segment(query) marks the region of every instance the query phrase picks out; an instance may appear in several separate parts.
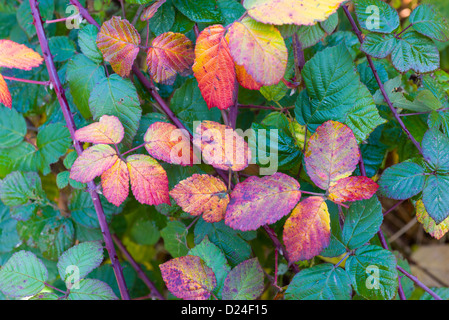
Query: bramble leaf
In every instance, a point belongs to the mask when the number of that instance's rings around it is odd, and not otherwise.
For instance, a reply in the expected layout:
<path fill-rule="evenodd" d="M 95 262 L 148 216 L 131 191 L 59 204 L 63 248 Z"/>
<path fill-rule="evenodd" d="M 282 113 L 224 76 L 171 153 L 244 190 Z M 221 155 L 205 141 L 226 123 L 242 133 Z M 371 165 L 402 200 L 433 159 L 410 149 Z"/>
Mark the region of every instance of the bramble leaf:
<path fill-rule="evenodd" d="M 423 156 L 426 161 L 431 165 L 434 170 L 445 172 L 449 172 L 449 138 L 438 130 L 436 129 L 429 129 L 424 135 L 422 142 L 422 146 Z"/>
<path fill-rule="evenodd" d="M 337 183 L 329 188 L 329 199 L 333 201 L 338 203 L 350 201 L 356 201 L 370 198 L 374 195 L 378 188 L 378 185 L 371 179 L 367 177 L 359 176 L 352 176 L 350 177 L 344 178 L 337 181 Z"/>
<path fill-rule="evenodd" d="M 256 257 L 252 259 L 248 260 L 241 263 L 229 272 L 225 280 L 222 294 L 224 300 L 255 300 L 264 292 L 264 276 L 263 271 Z"/>
<path fill-rule="evenodd" d="M 449 230 L 449 217 L 444 220 L 441 223 L 437 224 L 434 219 L 430 216 L 426 210 L 422 200 L 418 200 L 415 205 L 416 211 L 416 216 L 417 220 L 421 223 L 425 231 L 438 240 L 442 238 Z"/>
<path fill-rule="evenodd" d="M 194 62 L 195 56 L 193 48 L 193 44 L 184 34 L 178 33 L 168 32 L 160 35 L 153 40 L 150 48 L 147 53 L 147 57 L 146 61 L 148 66 L 148 71 L 155 82 L 171 85 L 174 83 L 178 72 L 181 76 L 186 76 L 192 73 L 191 68 Z"/>
<path fill-rule="evenodd" d="M 243 182 L 236 185 L 231 194 L 231 199 L 226 212 L 225 223 L 233 229 L 245 231 L 250 230 L 255 230 L 261 226 L 274 223 L 289 213 L 293 209 L 300 199 L 301 195 L 299 182 L 291 177 L 279 172 L 270 176 L 266 176 L 261 178 L 254 176 L 249 177 Z"/>
<path fill-rule="evenodd" d="M 348 177 L 356 168 L 360 155 L 359 149 L 353 133 L 346 125 L 333 121 L 327 121 L 317 129 L 308 142 L 304 157 L 307 172 L 309 176 L 316 185 L 325 191 L 339 180 Z"/>
<path fill-rule="evenodd" d="M 79 141 L 87 142 L 97 144 L 116 144 L 120 143 L 124 136 L 124 129 L 120 121 L 117 117 L 105 115 L 100 117 L 99 121 L 95 122 L 77 130 L 75 133 L 75 139 Z"/>
<path fill-rule="evenodd" d="M 35 67 L 38 67 L 43 61 L 43 59 L 38 53 L 22 44 L 19 44 L 13 41 L 5 39 L 0 39 L 0 67 L 15 68 L 28 71 Z"/>
<path fill-rule="evenodd" d="M 289 285 L 285 293 L 285 300 L 350 300 L 352 291 L 350 278 L 346 272 L 340 267 L 335 268 L 334 265 L 328 263 L 311 267 L 296 274 Z"/>
<path fill-rule="evenodd" d="M 21 114 L 14 109 L 9 110 L 5 108 L 0 107 L 0 148 L 9 148 L 14 147 L 21 143 L 24 139 L 27 132 L 27 128 L 25 119 Z M 0 74 L 0 87 L 2 78 Z M 1 93 L 0 91 L 0 103 L 1 101 Z"/>
<path fill-rule="evenodd" d="M 449 203 L 449 196 L 447 192 L 449 185 L 449 176 L 439 175 L 430 175 L 427 179 L 424 185 L 422 196 L 422 200 L 426 210 L 430 217 L 438 224 L 442 223 L 449 215 L 449 208 L 447 204 Z M 406 188 L 403 185 L 402 188 Z"/>
<path fill-rule="evenodd" d="M 141 155 L 132 155 L 126 158 L 126 161 L 128 168 L 132 191 L 136 199 L 143 204 L 154 205 L 158 205 L 162 203 L 170 204 L 169 195 L 168 180 L 166 172 L 158 162 L 149 156 Z"/>
<path fill-rule="evenodd" d="M 95 279 L 84 279 L 79 282 L 79 287 L 73 287 L 70 292 L 67 298 L 69 300 L 119 300 L 111 288 L 105 282 Z"/>
<path fill-rule="evenodd" d="M 230 52 L 236 64 L 243 66 L 249 75 L 258 83 L 264 85 L 273 85 L 278 83 L 284 75 L 286 69 L 288 57 L 288 52 L 283 38 L 278 30 L 273 25 L 265 25 L 246 16 L 241 22 L 234 22 L 229 29 L 228 34 Z"/>
<path fill-rule="evenodd" d="M 448 23 L 444 17 L 431 5 L 427 4 L 423 4 L 414 9 L 409 18 L 409 20 L 415 30 L 422 34 L 434 39 L 440 41 L 444 42 L 449 40 L 449 27 Z"/>
<path fill-rule="evenodd" d="M 399 200 L 404 200 L 412 197 L 423 190 L 425 179 L 425 169 L 415 163 L 409 162 L 403 162 L 388 168 L 384 171 L 379 181 L 379 190 L 381 194 L 385 195 L 389 198 Z"/>
<path fill-rule="evenodd" d="M 182 257 L 176 258 L 164 263 L 159 266 L 162 274 L 162 277 L 169 291 L 178 298 L 189 300 L 207 300 L 210 296 L 216 285 L 216 280 L 215 275 L 212 269 L 208 267 L 202 259 L 196 256 L 187 255 Z"/>
<path fill-rule="evenodd" d="M 229 196 L 227 193 L 227 188 L 223 181 L 215 177 L 204 174 L 203 175 L 195 174 L 179 183 L 169 192 L 179 206 L 181 206 L 184 211 L 194 216 L 202 214 L 203 218 L 206 222 L 217 222 L 224 219 L 227 206 L 229 202 Z"/>
<path fill-rule="evenodd" d="M 183 166 L 190 165 L 190 166 L 199 162 L 194 151 L 187 132 L 183 132 L 183 130 L 179 129 L 173 124 L 164 122 L 155 122 L 149 126 L 144 136 L 145 146 L 148 153 L 153 157 L 166 162 Z"/>
<path fill-rule="evenodd" d="M 144 9 L 141 16 L 141 21 L 146 21 L 152 18 L 160 7 L 167 1 L 165 0 L 157 0 L 149 6 Z"/>
<path fill-rule="evenodd" d="M 246 0 L 243 4 L 249 15 L 256 20 L 265 23 L 278 25 L 285 24 L 308 25 L 312 25 L 319 21 L 323 21 L 325 20 L 338 9 L 343 0 L 285 0 L 281 1 L 277 0 Z"/>
<path fill-rule="evenodd" d="M 203 121 L 197 128 L 193 140 L 194 145 L 198 147 L 201 150 L 203 159 L 209 164 L 216 168 L 224 170 L 241 171 L 247 167 L 251 159 L 251 151 L 243 137 L 239 136 L 235 130 L 228 126 L 211 121 Z"/>
<path fill-rule="evenodd" d="M 215 107 L 224 110 L 234 105 L 237 93 L 237 83 L 233 60 L 226 40 L 224 36 L 226 30 L 220 25 L 213 25 L 203 30 L 197 39 L 195 49 L 195 62 L 192 68 L 203 97 L 206 102 L 209 109 Z"/>
<path fill-rule="evenodd" d="M 302 201 L 292 210 L 292 214 L 287 220 L 284 226 L 283 239 L 286 249 L 289 254 L 290 261 L 308 260 L 319 254 L 325 248 L 329 245 L 330 239 L 330 218 L 327 205 L 322 197 L 312 196 Z"/>
<path fill-rule="evenodd" d="M 127 77 L 130 73 L 133 64 L 139 52 L 139 46 L 141 39 L 139 34 L 135 28 L 127 20 L 120 17 L 114 16 L 109 21 L 104 22 L 98 34 L 96 42 L 98 47 L 102 53 L 105 61 L 110 62 L 114 71 L 122 77 Z"/>
<path fill-rule="evenodd" d="M 361 27 L 364 29 L 374 32 L 383 33 L 390 33 L 399 27 L 400 22 L 398 12 L 388 4 L 380 0 L 355 0 L 354 2 L 356 15 Z"/>
<path fill-rule="evenodd" d="M 124 161 L 119 158 L 117 158 L 116 162 L 108 169 L 101 174 L 101 182 L 103 195 L 105 196 L 108 201 L 117 206 L 119 206 L 125 201 L 128 196 L 129 192 L 129 175 L 127 165 Z"/>
<path fill-rule="evenodd" d="M 12 107 L 12 99 L 11 94 L 9 90 L 6 82 L 2 75 L 0 73 L 0 104 L 4 104 L 7 108 L 11 109 Z"/>
<path fill-rule="evenodd" d="M 6 295 L 11 297 L 20 298 L 33 295 L 38 293 L 43 289 L 48 278 L 48 272 L 43 262 L 32 253 L 27 251 L 21 250 L 21 251 L 14 253 L 10 259 L 3 265 L 0 271 L 0 290 Z"/>
<path fill-rule="evenodd" d="M 103 144 L 99 144 L 88 148 L 76 159 L 71 169 L 70 178 L 75 180 L 79 182 L 86 183 L 92 181 L 96 177 L 100 175 L 114 165 L 118 158 L 116 151 L 108 145 Z"/>

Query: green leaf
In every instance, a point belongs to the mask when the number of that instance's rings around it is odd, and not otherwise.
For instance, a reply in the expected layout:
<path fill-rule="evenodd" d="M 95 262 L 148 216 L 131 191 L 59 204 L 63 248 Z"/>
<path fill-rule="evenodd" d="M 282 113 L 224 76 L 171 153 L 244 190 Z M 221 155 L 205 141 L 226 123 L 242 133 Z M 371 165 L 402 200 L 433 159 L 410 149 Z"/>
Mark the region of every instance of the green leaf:
<path fill-rule="evenodd" d="M 16 171 L 7 175 L 0 183 L 0 198 L 5 205 L 10 206 L 17 206 L 25 204 L 30 200 L 35 201 L 40 201 L 46 198 L 44 192 L 43 192 L 40 178 L 37 173 L 33 172 L 25 173 Z"/>
<path fill-rule="evenodd" d="M 206 265 L 212 269 L 216 277 L 217 285 L 214 290 L 218 297 L 221 298 L 222 294 L 223 285 L 227 276 L 231 270 L 231 268 L 228 263 L 224 254 L 217 246 L 210 242 L 207 235 L 202 241 L 188 252 L 188 255 L 192 255 L 200 257 L 206 264 Z"/>
<path fill-rule="evenodd" d="M 320 22 L 321 27 L 322 27 L 327 34 L 331 34 L 337 28 L 339 20 L 338 13 L 336 12 L 330 16 L 324 21 Z"/>
<path fill-rule="evenodd" d="M 130 230 L 130 236 L 134 242 L 143 245 L 155 245 L 160 238 L 160 233 L 157 227 L 155 222 L 150 220 L 136 220 Z"/>
<path fill-rule="evenodd" d="M 449 195 L 447 191 L 449 187 L 449 176 L 437 175 L 430 175 L 427 180 L 424 187 L 423 191 L 423 195 L 422 199 L 426 210 L 430 217 L 438 224 L 444 221 L 449 215 Z"/>
<path fill-rule="evenodd" d="M 374 32 L 385 33 L 390 33 L 399 27 L 399 16 L 394 8 L 382 1 L 378 0 L 354 0 L 355 8 L 355 12 L 360 25 L 364 29 Z"/>
<path fill-rule="evenodd" d="M 55 36 L 57 37 L 52 37 L 48 39 L 50 51 L 53 57 L 54 62 L 63 62 L 68 60 L 76 53 L 76 49 L 74 44 L 68 37 L 64 36 Z"/>
<path fill-rule="evenodd" d="M 373 197 L 367 200 L 357 201 L 351 205 L 346 215 L 343 230 L 343 241 L 348 248 L 352 250 L 357 248 L 368 242 L 379 230 L 383 220 L 382 206 L 375 194 Z"/>
<path fill-rule="evenodd" d="M 186 238 L 188 231 L 186 227 L 182 222 L 178 221 L 170 221 L 165 228 L 160 231 L 162 237 L 164 241 L 164 247 L 174 258 L 187 255 L 189 249 L 187 245 L 187 241 Z"/>
<path fill-rule="evenodd" d="M 0 290 L 6 295 L 15 298 L 20 298 L 33 295 L 38 293 L 43 289 L 48 278 L 48 272 L 45 266 L 40 259 L 37 258 L 33 253 L 23 250 L 13 254 L 11 258 L 4 264 L 0 271 Z"/>
<path fill-rule="evenodd" d="M 8 207 L 4 205 L 0 201 L 0 252 L 10 252 L 19 244 L 20 240 L 18 235 L 16 226 L 18 222 L 10 217 L 10 211 Z"/>
<path fill-rule="evenodd" d="M 157 11 L 152 18 L 148 21 L 150 30 L 157 36 L 164 33 L 169 31 L 173 25 L 175 21 L 175 10 L 171 2 L 165 2 Z"/>
<path fill-rule="evenodd" d="M 93 279 L 84 279 L 79 282 L 79 286 L 75 286 L 71 289 L 69 294 L 67 298 L 69 300 L 118 300 L 117 296 L 115 295 L 113 291 L 106 283 L 99 280 Z"/>
<path fill-rule="evenodd" d="M 37 133 L 36 145 L 38 149 L 35 156 L 38 164 L 38 168 L 46 175 L 50 172 L 50 165 L 58 161 L 60 157 L 64 155 L 72 142 L 69 130 L 63 123 L 54 123 L 46 126 Z"/>
<path fill-rule="evenodd" d="M 300 26 L 297 32 L 298 38 L 301 44 L 304 49 L 311 47 L 318 43 L 326 34 L 322 27 L 320 23 L 316 23 L 315 25 L 309 26 Z"/>
<path fill-rule="evenodd" d="M 238 19 L 244 14 L 246 10 L 244 8 L 242 4 L 234 0 L 216 0 L 216 2 L 222 14 L 224 21 L 224 25 L 228 25 L 232 23 Z"/>
<path fill-rule="evenodd" d="M 22 115 L 14 109 L 9 109 L 5 107 L 0 107 L 0 148 L 10 148 L 16 146 L 21 142 L 22 142 L 27 132 L 26 122 Z"/>
<path fill-rule="evenodd" d="M 423 190 L 425 179 L 425 169 L 417 164 L 410 162 L 403 162 L 388 168 L 384 171 L 379 181 L 379 189 L 380 193 L 392 199 L 401 200 L 409 199 Z"/>
<path fill-rule="evenodd" d="M 397 294 L 398 286 L 398 280 L 397 261 L 394 255 L 389 251 L 373 245 L 366 245 L 356 250 L 355 255 L 348 257 L 345 264 L 345 268 L 351 279 L 353 286 L 357 293 L 367 299 L 380 300 L 391 300 Z"/>
<path fill-rule="evenodd" d="M 68 62 L 67 69 L 66 78 L 69 84 L 70 90 L 72 94 L 74 102 L 81 114 L 86 119 L 91 118 L 92 115 L 89 106 L 89 98 L 92 91 L 98 82 L 106 78 L 103 67 L 92 61 L 84 55 L 78 54 Z"/>
<path fill-rule="evenodd" d="M 449 288 L 445 287 L 431 287 L 430 289 L 444 300 L 449 300 Z M 425 292 L 424 293 L 420 298 L 420 300 L 434 300 L 436 299 L 429 294 L 430 293 Z"/>
<path fill-rule="evenodd" d="M 449 40 L 449 26 L 447 22 L 440 13 L 436 11 L 432 5 L 424 4 L 417 7 L 410 15 L 409 20 L 415 30 L 424 35 L 434 39 L 440 41 L 444 42 Z"/>
<path fill-rule="evenodd" d="M 423 156 L 426 161 L 431 165 L 433 169 L 442 172 L 449 172 L 449 138 L 438 130 L 436 129 L 431 129 L 426 132 L 422 141 L 422 146 Z"/>
<path fill-rule="evenodd" d="M 113 74 L 108 78 L 104 78 L 96 85 L 91 93 L 89 100 L 89 105 L 93 116 L 96 121 L 103 115 L 117 116 L 125 129 L 125 135 L 122 143 L 127 146 L 131 146 L 132 141 L 137 131 L 139 122 L 141 117 L 141 110 L 139 98 L 137 94 L 136 89 L 130 80 L 121 78 L 118 74 Z"/>
<path fill-rule="evenodd" d="M 72 274 L 78 277 L 75 281 L 85 278 L 89 273 L 100 265 L 103 260 L 103 247 L 100 242 L 96 241 L 84 242 L 74 246 L 63 253 L 60 257 L 57 266 L 60 276 L 63 281 L 67 281 Z"/>
<path fill-rule="evenodd" d="M 221 23 L 223 20 L 222 14 L 218 8 L 216 8 L 215 1 L 212 2 L 208 0 L 173 0 L 173 3 L 177 9 L 191 20 L 196 22 L 215 23 Z"/>
<path fill-rule="evenodd" d="M 69 185 L 69 178 L 70 172 L 68 171 L 64 171 L 59 173 L 58 172 L 56 179 L 56 183 L 59 189 L 62 189 Z"/>
<path fill-rule="evenodd" d="M 36 29 L 33 23 L 33 17 L 31 14 L 31 10 L 29 1 L 23 1 L 20 5 L 17 11 L 17 21 L 19 25 L 25 32 L 30 39 L 36 34 Z M 52 19 L 54 10 L 54 0 L 42 0 L 39 4 L 40 13 L 43 21 L 50 20 Z"/>
<path fill-rule="evenodd" d="M 197 81 L 193 78 L 186 80 L 180 88 L 176 90 L 170 102 L 170 108 L 189 130 L 193 131 L 193 121 L 200 121 L 209 120 L 219 122 L 221 118 L 221 112 L 216 108 L 209 109 L 201 94 Z"/>
<path fill-rule="evenodd" d="M 361 47 L 361 50 L 367 54 L 375 58 L 384 58 L 388 56 L 392 52 L 398 41 L 393 34 L 385 34 L 369 33 L 365 38 Z"/>
<path fill-rule="evenodd" d="M 103 56 L 101 52 L 98 48 L 96 44 L 96 40 L 98 33 L 98 29 L 93 25 L 90 24 L 83 27 L 78 33 L 78 44 L 80 48 L 82 53 L 91 60 L 97 64 L 101 64 L 103 61 Z"/>
<path fill-rule="evenodd" d="M 228 275 L 225 280 L 222 295 L 224 300 L 254 300 L 260 296 L 264 290 L 264 276 L 263 271 L 256 257 L 245 261 L 236 266 Z"/>
<path fill-rule="evenodd" d="M 196 223 L 194 231 L 195 238 L 194 243 L 198 244 L 207 236 L 212 243 L 213 243 L 223 251 L 231 265 L 234 266 L 249 258 L 251 254 L 251 247 L 245 240 L 246 235 L 254 234 L 251 232 L 239 232 L 225 225 L 223 221 L 212 223 L 205 222 L 202 218 Z"/>
<path fill-rule="evenodd" d="M 38 247 L 41 252 L 46 259 L 52 260 L 56 260 L 62 253 L 73 245 L 75 240 L 75 231 L 72 220 L 67 218 L 60 219 L 52 219 L 46 223 L 40 234 L 38 242 Z"/>
<path fill-rule="evenodd" d="M 440 56 L 437 48 L 432 40 L 421 34 L 415 31 L 408 31 L 401 36 L 391 54 L 391 59 L 394 66 L 397 70 L 403 73 L 408 71 L 411 69 L 419 73 L 425 73 L 438 69 L 440 64 Z"/>
<path fill-rule="evenodd" d="M 335 268 L 332 264 L 327 263 L 311 267 L 296 274 L 290 283 L 285 293 L 285 300 L 350 300 L 352 291 L 350 278 L 346 272 L 340 267 Z"/>
<path fill-rule="evenodd" d="M 36 150 L 34 146 L 27 142 L 23 141 L 18 145 L 12 148 L 6 149 L 5 154 L 8 161 L 7 165 L 9 172 L 16 171 L 38 171 L 37 165 L 38 165 L 35 158 L 35 154 Z"/>

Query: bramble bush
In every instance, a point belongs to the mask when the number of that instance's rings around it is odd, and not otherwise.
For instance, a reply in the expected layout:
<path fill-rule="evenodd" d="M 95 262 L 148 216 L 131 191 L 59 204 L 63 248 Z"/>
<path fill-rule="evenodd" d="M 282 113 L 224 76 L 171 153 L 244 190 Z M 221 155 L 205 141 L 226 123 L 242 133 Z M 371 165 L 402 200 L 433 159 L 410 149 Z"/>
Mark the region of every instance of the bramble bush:
<path fill-rule="evenodd" d="M 405 21 L 391 5 L 379 0 L 105 0 L 27 0 L 0 2 L 0 299 L 74 300 L 101 299 L 200 299 L 204 300 L 301 299 L 441 299 L 449 296 L 446 288 L 429 288 L 410 273 L 409 262 L 390 246 L 381 229 L 384 216 L 405 200 L 415 205 L 417 218 L 426 232 L 439 240 L 449 229 L 449 104 L 449 75 L 440 68 L 440 58 L 449 40 L 449 25 L 443 16 L 445 0 L 419 2 Z M 379 197 L 399 200 L 395 206 L 384 211 Z M 390 153 L 396 154 L 394 164 L 384 161 Z"/>

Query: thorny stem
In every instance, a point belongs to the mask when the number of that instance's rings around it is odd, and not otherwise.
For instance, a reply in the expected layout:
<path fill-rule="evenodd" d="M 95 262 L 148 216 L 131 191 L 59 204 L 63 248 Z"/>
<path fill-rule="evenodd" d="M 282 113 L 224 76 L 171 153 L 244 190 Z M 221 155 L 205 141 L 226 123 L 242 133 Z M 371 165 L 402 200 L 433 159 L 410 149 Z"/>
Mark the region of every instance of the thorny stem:
<path fill-rule="evenodd" d="M 119 249 L 126 258 L 130 263 L 137 273 L 139 277 L 145 284 L 150 290 L 152 296 L 157 298 L 160 300 L 165 300 L 165 299 L 162 295 L 157 289 L 154 284 L 147 276 L 140 266 L 134 259 L 123 244 L 118 237 L 115 234 L 111 236 Z"/>
<path fill-rule="evenodd" d="M 48 41 L 45 34 L 39 8 L 36 0 L 29 0 L 34 23 L 51 82 L 55 91 L 59 102 L 76 151 L 79 155 L 84 151 L 81 143 L 75 139 L 75 135 L 76 127 L 61 83 L 50 51 Z M 128 291 L 121 267 L 117 256 L 100 199 L 96 190 L 95 183 L 92 181 L 88 183 L 88 189 L 93 202 L 105 243 L 117 281 L 121 296 L 123 300 L 130 300 Z M 79 4 L 78 0 L 70 0 L 75 2 Z"/>
<path fill-rule="evenodd" d="M 263 227 L 275 246 L 276 250 L 278 250 L 284 257 L 287 260 L 289 267 L 293 267 L 292 268 L 295 273 L 299 273 L 299 269 L 298 266 L 294 263 L 290 261 L 288 253 L 284 248 L 273 229 L 267 225 L 264 225 Z"/>
<path fill-rule="evenodd" d="M 371 56 L 367 54 L 366 55 L 367 60 L 377 82 L 383 96 L 391 111 L 403 130 L 422 155 L 422 149 L 420 145 L 406 127 L 392 103 L 387 93 L 375 67 Z M 363 44 L 363 39 L 361 31 L 358 28 L 347 6 L 343 5 L 342 7 L 352 27 L 358 38 L 360 43 Z"/>

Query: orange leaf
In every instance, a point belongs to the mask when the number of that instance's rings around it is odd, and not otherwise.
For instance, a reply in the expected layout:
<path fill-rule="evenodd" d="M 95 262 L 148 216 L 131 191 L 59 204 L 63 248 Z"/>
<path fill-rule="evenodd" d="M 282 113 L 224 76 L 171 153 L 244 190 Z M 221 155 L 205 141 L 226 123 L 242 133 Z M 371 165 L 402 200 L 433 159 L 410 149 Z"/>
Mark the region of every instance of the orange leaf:
<path fill-rule="evenodd" d="M 195 56 L 193 48 L 193 44 L 184 34 L 178 33 L 168 32 L 160 35 L 153 40 L 151 47 L 148 51 L 147 56 L 147 63 L 149 72 L 155 82 L 171 85 L 173 84 L 176 78 L 176 72 L 183 76 L 191 75 L 191 69 Z"/>
<path fill-rule="evenodd" d="M 165 203 L 170 205 L 169 194 L 168 180 L 166 172 L 158 162 L 149 156 L 137 154 L 129 156 L 126 160 L 133 194 L 138 201 L 143 204 L 154 205 L 158 205 L 162 203 Z"/>
<path fill-rule="evenodd" d="M 0 40 L 0 67 L 16 68 L 28 71 L 35 67 L 39 66 L 43 61 L 43 59 L 38 53 L 22 44 L 19 44 L 9 40 Z"/>
<path fill-rule="evenodd" d="M 86 183 L 92 181 L 96 177 L 100 175 L 105 171 L 109 169 L 117 161 L 118 157 L 115 150 L 108 145 L 104 144 L 99 144 L 91 147 L 85 150 L 75 161 L 72 166 L 70 174 L 70 178 L 75 180 L 79 182 Z"/>
<path fill-rule="evenodd" d="M 5 81 L 2 75 L 0 73 L 0 103 L 2 103 L 7 107 L 10 109 L 12 108 L 12 98 L 6 82 Z"/>
<path fill-rule="evenodd" d="M 344 178 L 337 181 L 337 183 L 329 188 L 329 199 L 335 202 L 341 203 L 342 202 L 363 200 L 364 199 L 370 199 L 374 194 L 377 190 L 379 186 L 371 179 L 367 177 L 361 176 L 353 176 Z"/>
<path fill-rule="evenodd" d="M 273 25 L 265 25 L 247 17 L 240 22 L 234 22 L 229 29 L 228 38 L 229 36 L 229 48 L 232 56 L 236 64 L 242 65 L 250 76 L 258 83 L 264 85 L 273 85 L 278 83 L 284 76 L 287 64 L 288 56 L 288 52 L 283 38 L 278 30 Z"/>
<path fill-rule="evenodd" d="M 236 75 L 237 79 L 240 85 L 245 88 L 247 89 L 254 90 L 259 90 L 262 86 L 262 85 L 256 82 L 252 76 L 247 73 L 244 66 L 240 66 L 236 64 L 235 63 Z"/>
<path fill-rule="evenodd" d="M 207 222 L 217 222 L 224 219 L 227 206 L 229 202 L 229 196 L 227 193 L 227 188 L 223 181 L 215 177 L 205 174 L 195 174 L 190 177 L 179 182 L 172 190 L 170 194 L 177 203 L 186 212 L 194 216 L 203 214 L 203 219 Z"/>
<path fill-rule="evenodd" d="M 144 136 L 145 147 L 149 154 L 155 158 L 169 163 L 183 165 L 183 166 L 192 165 L 199 162 L 194 152 L 193 147 L 188 136 L 183 131 L 172 124 L 164 122 L 157 122 L 155 123 L 151 124 Z"/>
<path fill-rule="evenodd" d="M 225 110 L 234 104 L 236 97 L 238 85 L 233 60 L 230 53 L 227 41 L 224 37 L 225 30 L 223 26 L 219 25 L 213 25 L 203 30 L 197 39 L 195 50 L 195 62 L 192 68 L 195 76 L 198 81 L 199 87 L 202 95 L 207 104 L 208 108 L 216 107 L 222 110 Z"/>
<path fill-rule="evenodd" d="M 312 196 L 299 203 L 293 210 L 290 217 L 287 220 L 284 226 L 283 239 L 286 249 L 289 255 L 290 262 L 301 260 L 308 260 L 319 254 L 322 250 L 328 246 L 330 242 L 330 218 L 327 205 L 322 197 Z"/>
<path fill-rule="evenodd" d="M 75 133 L 75 140 L 86 142 L 98 144 L 115 144 L 120 143 L 124 136 L 124 129 L 120 121 L 117 117 L 113 116 L 103 115 L 99 120 L 99 122 L 96 122 L 79 129 Z"/>
<path fill-rule="evenodd" d="M 295 206 L 301 198 L 300 186 L 297 180 L 283 173 L 278 172 L 270 176 L 266 176 L 262 178 L 254 176 L 249 177 L 243 182 L 237 184 L 231 194 L 231 199 L 226 212 L 225 223 L 233 229 L 245 231 L 250 230 L 255 230 L 262 225 L 274 223 L 289 213 Z"/>
<path fill-rule="evenodd" d="M 141 17 L 141 21 L 146 21 L 152 18 L 157 11 L 166 1 L 167 0 L 158 0 L 152 4 L 148 7 L 143 10 Z"/>
<path fill-rule="evenodd" d="M 133 64 L 139 52 L 139 46 L 141 39 L 139 34 L 135 28 L 126 19 L 122 20 L 120 17 L 114 16 L 109 21 L 104 22 L 99 33 L 98 34 L 96 42 L 106 61 L 110 62 L 113 70 L 121 76 L 125 77 L 129 75 Z"/>
<path fill-rule="evenodd" d="M 196 129 L 196 133 L 194 136 L 193 143 L 201 150 L 203 159 L 209 164 L 216 168 L 224 170 L 241 171 L 247 167 L 251 158 L 251 152 L 244 138 L 238 135 L 231 127 L 211 121 L 203 121 Z"/>
<path fill-rule="evenodd" d="M 281 25 L 284 24 L 309 25 L 313 25 L 317 22 L 326 20 L 331 14 L 335 12 L 344 0 L 260 0 L 245 0 L 243 4 L 249 15 L 258 21 L 269 24 Z"/>
<path fill-rule="evenodd" d="M 101 177 L 101 181 L 103 193 L 107 200 L 117 206 L 119 206 L 127 197 L 129 193 L 129 178 L 128 169 L 126 164 L 122 159 L 117 159 L 117 160 L 112 167 L 102 173 Z"/>

